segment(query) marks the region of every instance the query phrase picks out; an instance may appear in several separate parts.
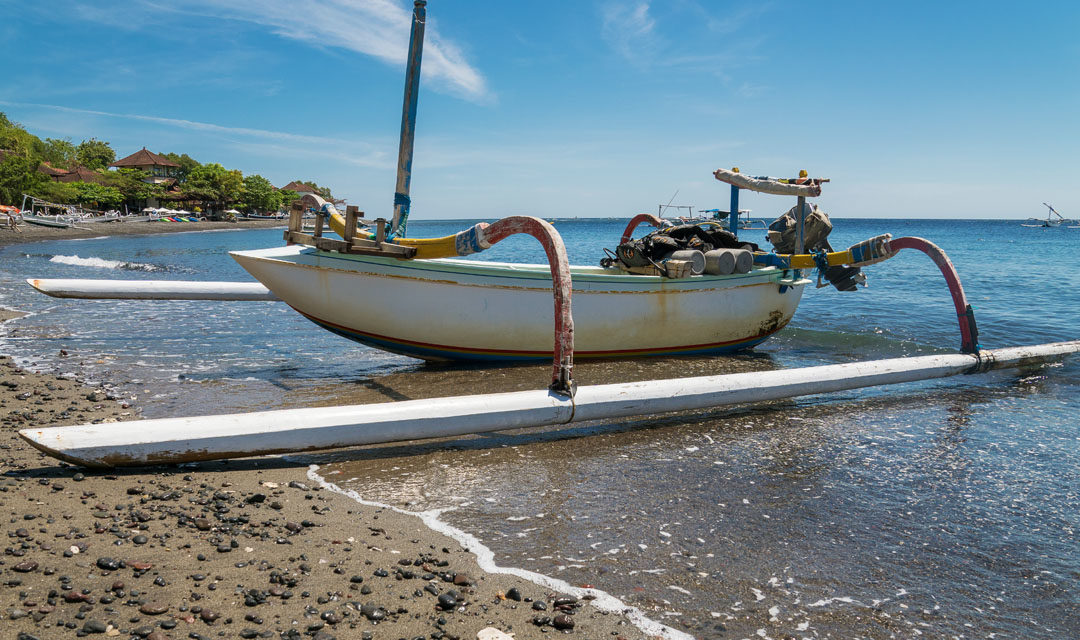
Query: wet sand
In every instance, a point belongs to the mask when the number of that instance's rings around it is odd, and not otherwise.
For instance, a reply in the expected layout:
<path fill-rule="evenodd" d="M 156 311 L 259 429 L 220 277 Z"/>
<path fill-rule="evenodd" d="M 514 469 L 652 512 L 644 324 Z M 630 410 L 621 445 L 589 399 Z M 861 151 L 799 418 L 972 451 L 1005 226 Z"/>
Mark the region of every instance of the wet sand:
<path fill-rule="evenodd" d="M 57 375 L 22 370 L 8 356 L 0 356 L 0 512 L 5 518 L 6 545 L 0 561 L 0 621 L 5 637 L 38 640 L 94 635 L 128 638 L 269 638 L 329 640 L 333 638 L 475 638 L 490 627 L 522 639 L 564 633 L 583 638 L 642 638 L 646 635 L 621 615 L 599 609 L 587 594 L 578 600 L 515 576 L 481 571 L 475 552 L 425 526 L 419 518 L 361 504 L 317 484 L 305 464 L 281 457 L 141 469 L 100 471 L 75 467 L 38 453 L 16 434 L 27 427 L 138 420 L 138 409 L 103 391 Z M 161 232 L 165 223 L 108 223 L 92 230 L 37 228 L 0 232 L 0 243 Z M 169 232 L 237 228 L 236 223 L 170 223 Z M 1 311 L 0 321 L 18 322 L 19 312 Z"/>
<path fill-rule="evenodd" d="M 277 458 L 112 471 L 80 469 L 41 455 L 16 435 L 18 428 L 135 419 L 138 410 L 72 380 L 23 371 L 5 356 L 0 361 L 0 508 L 6 517 L 6 547 L 0 563 L 0 616 L 5 632 L 22 640 L 71 637 L 99 633 L 109 636 L 161 638 L 239 637 L 246 638 L 476 638 L 479 631 L 491 626 L 520 638 L 543 637 L 561 625 L 578 637 L 645 637 L 624 619 L 516 577 L 481 572 L 474 555 L 453 540 L 429 530 L 417 518 L 359 504 L 312 482 L 304 465 Z"/>

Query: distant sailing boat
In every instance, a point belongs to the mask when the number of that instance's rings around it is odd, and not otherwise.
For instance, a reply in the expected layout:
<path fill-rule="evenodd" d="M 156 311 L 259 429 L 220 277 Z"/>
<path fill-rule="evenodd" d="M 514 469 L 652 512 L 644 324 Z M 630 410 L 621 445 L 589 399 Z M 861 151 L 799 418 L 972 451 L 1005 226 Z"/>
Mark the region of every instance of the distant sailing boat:
<path fill-rule="evenodd" d="M 1049 209 L 1046 219 L 1034 218 L 1028 218 L 1021 226 L 1032 228 L 1052 228 L 1066 226 L 1069 228 L 1078 228 L 1080 221 L 1067 219 L 1055 210 L 1052 205 L 1044 202 L 1043 204 Z"/>

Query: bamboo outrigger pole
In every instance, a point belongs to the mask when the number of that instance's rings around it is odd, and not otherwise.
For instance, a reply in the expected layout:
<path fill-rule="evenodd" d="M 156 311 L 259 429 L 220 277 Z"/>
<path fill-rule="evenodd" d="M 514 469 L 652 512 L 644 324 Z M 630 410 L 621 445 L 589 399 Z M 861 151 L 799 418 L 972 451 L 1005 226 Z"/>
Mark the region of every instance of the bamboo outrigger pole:
<path fill-rule="evenodd" d="M 410 210 L 410 188 L 414 138 L 422 55 L 426 18 L 426 0 L 415 0 L 412 20 L 404 96 L 398 159 L 396 188 L 394 198 L 394 210 L 391 227 L 390 239 L 405 235 L 408 215 Z"/>
<path fill-rule="evenodd" d="M 718 407 L 937 378 L 1002 368 L 1034 365 L 1080 351 L 1080 341 L 982 351 L 978 354 L 946 354 L 770 371 L 580 387 L 574 397 L 542 390 L 428 399 L 364 405 L 279 410 L 240 414 L 201 416 L 20 430 L 19 435 L 44 453 L 69 462 L 92 467 L 138 466 L 246 457 L 487 432 Z"/>
<path fill-rule="evenodd" d="M 110 280 L 78 279 L 45 279 L 38 278 L 25 280 L 37 291 L 56 298 L 103 299 L 182 300 L 254 301 L 276 301 L 280 299 L 259 282 Z"/>

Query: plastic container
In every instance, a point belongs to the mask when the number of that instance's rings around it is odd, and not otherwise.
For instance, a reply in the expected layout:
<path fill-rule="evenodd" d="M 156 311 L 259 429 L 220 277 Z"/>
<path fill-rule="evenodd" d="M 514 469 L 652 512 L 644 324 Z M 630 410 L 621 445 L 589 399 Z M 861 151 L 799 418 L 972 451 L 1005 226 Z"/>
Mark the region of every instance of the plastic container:
<path fill-rule="evenodd" d="M 664 261 L 676 260 L 677 261 L 685 261 L 691 263 L 691 274 L 696 275 L 704 274 L 706 263 L 705 255 L 701 251 L 692 249 L 684 249 L 669 254 Z"/>
<path fill-rule="evenodd" d="M 728 249 L 716 249 L 705 253 L 705 273 L 713 275 L 728 275 L 734 272 L 736 260 L 733 251 Z"/>

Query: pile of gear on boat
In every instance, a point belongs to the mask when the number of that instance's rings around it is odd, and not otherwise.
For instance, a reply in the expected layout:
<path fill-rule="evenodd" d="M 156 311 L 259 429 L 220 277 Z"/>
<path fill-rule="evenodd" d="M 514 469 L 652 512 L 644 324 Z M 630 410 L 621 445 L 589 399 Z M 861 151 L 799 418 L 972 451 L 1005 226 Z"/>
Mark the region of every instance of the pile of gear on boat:
<path fill-rule="evenodd" d="M 617 268 L 628 273 L 680 278 L 703 274 L 724 275 L 749 273 L 754 265 L 754 254 L 762 251 L 757 244 L 739 240 L 735 234 L 723 228 L 723 224 L 715 219 L 701 222 L 666 226 L 655 230 L 645 236 L 620 243 L 615 251 L 605 249 L 606 257 L 601 260 L 601 267 Z M 805 203 L 804 208 L 804 246 L 810 254 L 833 251 L 827 239 L 833 228 L 827 214 L 816 205 Z M 794 254 L 797 244 L 796 206 L 769 224 L 768 239 L 777 254 Z M 822 278 L 841 291 L 856 291 L 858 283 L 865 285 L 866 279 L 859 267 L 836 265 L 819 268 L 819 287 L 828 285 L 821 283 Z"/>

